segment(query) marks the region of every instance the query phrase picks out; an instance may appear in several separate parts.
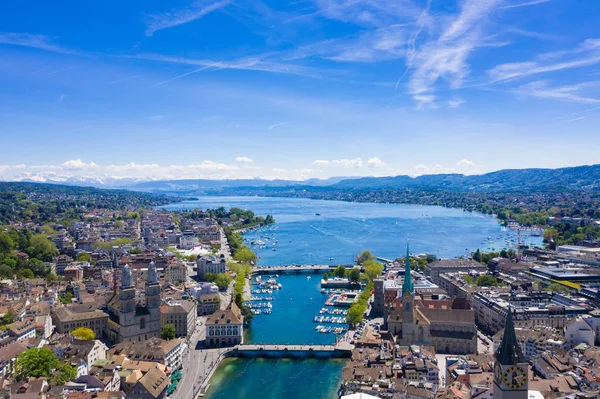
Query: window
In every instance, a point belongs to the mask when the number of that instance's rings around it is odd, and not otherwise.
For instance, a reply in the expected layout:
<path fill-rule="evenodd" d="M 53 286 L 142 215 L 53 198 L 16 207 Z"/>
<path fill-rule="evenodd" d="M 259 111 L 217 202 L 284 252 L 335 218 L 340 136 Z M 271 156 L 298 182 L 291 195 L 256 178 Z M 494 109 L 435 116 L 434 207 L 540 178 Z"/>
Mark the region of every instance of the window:
<path fill-rule="evenodd" d="M 140 329 L 145 329 L 146 327 L 146 325 L 145 318 L 141 318 L 140 321 Z"/>

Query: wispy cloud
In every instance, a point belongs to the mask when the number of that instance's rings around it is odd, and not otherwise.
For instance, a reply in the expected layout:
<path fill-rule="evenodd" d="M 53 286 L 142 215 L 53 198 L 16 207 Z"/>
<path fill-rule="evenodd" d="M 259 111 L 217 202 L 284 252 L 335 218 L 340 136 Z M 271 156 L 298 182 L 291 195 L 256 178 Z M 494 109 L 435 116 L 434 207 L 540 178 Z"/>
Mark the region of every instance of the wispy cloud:
<path fill-rule="evenodd" d="M 577 68 L 594 65 L 600 63 L 600 39 L 591 38 L 586 40 L 573 50 L 565 51 L 560 51 L 542 54 L 532 61 L 509 63 L 502 64 L 495 67 L 488 71 L 492 83 L 501 82 L 539 74 L 559 71 L 568 69 Z"/>
<path fill-rule="evenodd" d="M 582 117 L 578 117 L 565 121 L 566 123 L 573 122 L 585 119 L 588 117 L 585 116 L 580 116 Z"/>
<path fill-rule="evenodd" d="M 533 1 L 528 1 L 519 3 L 511 4 L 500 7 L 500 9 L 507 9 L 523 7 L 536 5 L 549 2 L 553 0 L 531 0 Z"/>
<path fill-rule="evenodd" d="M 219 64 L 221 63 L 217 62 L 211 65 L 205 66 L 186 73 L 177 76 L 157 83 L 150 86 L 152 88 L 178 79 L 192 74 L 206 70 L 210 68 L 217 68 Z"/>
<path fill-rule="evenodd" d="M 333 160 L 332 159 L 331 164 L 335 165 L 339 165 L 350 168 L 362 168 L 363 164 L 362 158 L 358 157 L 360 158 L 350 159 L 345 158 L 343 159 L 339 159 Z"/>
<path fill-rule="evenodd" d="M 147 36 L 151 36 L 156 32 L 165 29 L 188 23 L 201 18 L 206 15 L 212 12 L 220 9 L 232 3 L 232 0 L 223 0 L 221 1 L 213 2 L 209 3 L 205 2 L 202 3 L 198 2 L 191 7 L 166 13 L 148 15 L 146 21 L 147 29 L 145 33 Z"/>
<path fill-rule="evenodd" d="M 51 52 L 74 55 L 78 53 L 77 51 L 63 47 L 53 43 L 49 37 L 43 35 L 26 33 L 2 32 L 0 34 L 0 44 L 5 44 L 38 49 Z"/>
<path fill-rule="evenodd" d="M 67 97 L 65 96 L 67 95 L 64 94 L 60 95 L 57 102 L 59 103 L 57 104 L 61 104 L 64 100 Z"/>
<path fill-rule="evenodd" d="M 243 157 L 236 157 L 235 159 L 237 162 L 244 163 L 248 164 L 253 163 L 253 159 L 250 158 L 245 156 L 241 156 Z"/>
<path fill-rule="evenodd" d="M 267 127 L 268 130 L 272 130 L 278 127 L 288 124 L 288 122 L 282 122 L 278 123 L 272 124 Z"/>
<path fill-rule="evenodd" d="M 539 98 L 566 101 L 585 104 L 593 104 L 600 103 L 600 99 L 590 97 L 585 95 L 581 92 L 587 89 L 600 86 L 600 81 L 596 82 L 586 82 L 574 85 L 564 86 L 553 86 L 551 81 L 542 80 L 519 86 L 515 91 L 516 93 Z"/>
<path fill-rule="evenodd" d="M 461 106 L 465 101 L 464 99 L 458 97 L 448 101 L 448 106 L 451 108 L 457 108 Z"/>
<path fill-rule="evenodd" d="M 166 117 L 167 116 L 162 114 L 158 114 L 156 115 L 151 115 L 149 119 L 153 121 L 157 121 L 164 120 Z"/>
<path fill-rule="evenodd" d="M 313 164 L 318 165 L 328 165 L 329 163 L 329 161 L 327 160 L 317 160 L 313 161 Z"/>

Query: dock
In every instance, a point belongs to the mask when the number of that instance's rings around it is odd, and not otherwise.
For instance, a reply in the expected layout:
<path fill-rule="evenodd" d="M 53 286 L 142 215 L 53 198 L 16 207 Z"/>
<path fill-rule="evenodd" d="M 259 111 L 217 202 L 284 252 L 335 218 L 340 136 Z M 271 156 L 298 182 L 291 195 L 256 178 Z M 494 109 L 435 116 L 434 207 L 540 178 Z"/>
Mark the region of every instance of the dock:
<path fill-rule="evenodd" d="M 331 271 L 339 266 L 343 266 L 348 269 L 355 267 L 355 265 L 286 265 L 284 266 L 264 266 L 254 267 L 252 270 L 252 274 L 276 274 L 293 273 L 310 272 L 314 273 Z"/>

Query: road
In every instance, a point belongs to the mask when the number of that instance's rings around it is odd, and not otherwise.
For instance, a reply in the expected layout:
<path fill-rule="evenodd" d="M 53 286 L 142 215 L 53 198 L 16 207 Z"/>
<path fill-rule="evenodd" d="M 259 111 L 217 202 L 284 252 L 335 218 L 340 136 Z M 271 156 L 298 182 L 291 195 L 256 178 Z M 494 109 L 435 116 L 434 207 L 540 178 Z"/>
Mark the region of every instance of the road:
<path fill-rule="evenodd" d="M 220 250 L 220 254 L 224 254 L 226 262 L 228 262 L 232 260 L 230 251 L 225 234 L 223 230 L 224 229 L 220 229 L 221 233 L 220 244 L 221 245 Z"/>
<path fill-rule="evenodd" d="M 182 378 L 176 390 L 170 397 L 170 399 L 183 399 L 194 398 L 202 385 L 217 365 L 219 356 L 225 349 L 204 349 L 198 347 L 198 341 L 203 341 L 205 333 L 204 324 L 207 317 L 198 317 L 199 325 L 190 340 L 190 350 L 184 357 L 183 361 Z"/>

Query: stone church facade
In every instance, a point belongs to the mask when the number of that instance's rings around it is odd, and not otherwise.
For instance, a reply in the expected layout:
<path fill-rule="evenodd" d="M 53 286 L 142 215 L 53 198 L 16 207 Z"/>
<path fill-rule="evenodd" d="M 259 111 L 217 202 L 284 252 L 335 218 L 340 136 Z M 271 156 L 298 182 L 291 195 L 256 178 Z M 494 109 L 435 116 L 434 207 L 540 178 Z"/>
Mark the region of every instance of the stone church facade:
<path fill-rule="evenodd" d="M 413 344 L 426 345 L 433 345 L 437 353 L 460 354 L 466 354 L 477 353 L 477 337 L 474 317 L 474 313 L 466 299 L 460 298 L 441 300 L 416 299 L 410 271 L 410 259 L 407 253 L 404 281 L 402 289 L 402 296 L 395 299 L 387 313 L 387 329 L 396 339 L 397 343 L 404 346 Z"/>
<path fill-rule="evenodd" d="M 107 306 L 109 317 L 106 328 L 106 336 L 115 343 L 126 342 L 139 342 L 160 336 L 161 322 L 160 304 L 161 306 L 160 287 L 155 262 L 151 262 L 148 268 L 148 275 L 145 287 L 146 306 L 138 303 L 136 299 L 136 290 L 132 278 L 132 273 L 129 265 L 125 265 L 122 270 L 121 285 L 119 292 L 112 297 Z"/>

